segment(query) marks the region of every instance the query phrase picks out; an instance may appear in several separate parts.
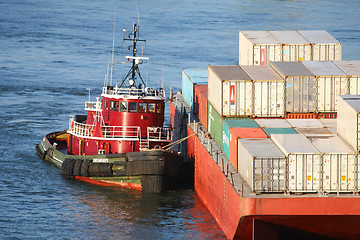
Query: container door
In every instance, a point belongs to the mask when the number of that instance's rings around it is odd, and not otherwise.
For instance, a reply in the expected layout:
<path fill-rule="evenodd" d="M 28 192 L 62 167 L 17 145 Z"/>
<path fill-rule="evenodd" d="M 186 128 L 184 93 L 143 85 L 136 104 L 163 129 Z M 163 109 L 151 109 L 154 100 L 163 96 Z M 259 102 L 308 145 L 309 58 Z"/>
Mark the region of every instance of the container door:
<path fill-rule="evenodd" d="M 282 61 L 291 61 L 290 56 L 290 46 L 288 45 L 283 45 L 282 48 Z"/>
<path fill-rule="evenodd" d="M 355 190 L 355 179 L 356 175 L 355 166 L 355 156 L 351 154 L 339 154 L 339 158 L 340 164 L 339 162 L 340 172 L 340 178 L 341 176 L 340 182 L 341 182 L 340 186 L 340 190 L 344 192 L 350 192 Z"/>
<path fill-rule="evenodd" d="M 342 59 L 342 47 L 341 43 L 336 43 L 335 46 L 335 59 L 333 60 L 337 61 L 341 61 Z"/>
<path fill-rule="evenodd" d="M 303 168 L 303 155 L 301 154 L 291 154 L 288 156 L 289 166 L 289 178 L 288 176 L 289 182 L 289 191 L 294 191 L 292 192 L 301 191 L 303 188 L 304 184 L 302 176 Z"/>
<path fill-rule="evenodd" d="M 320 189 L 320 180 L 321 160 L 320 155 L 316 154 L 305 154 L 305 159 L 307 159 L 303 162 L 305 163 L 304 167 L 306 168 L 306 176 L 303 177 L 306 177 L 306 187 L 305 191 L 319 191 Z"/>
<path fill-rule="evenodd" d="M 360 78 L 357 76 L 351 76 L 349 79 L 349 94 L 352 95 L 360 95 Z"/>
<path fill-rule="evenodd" d="M 333 180 L 332 180 L 334 173 L 336 176 L 336 170 L 337 168 L 334 169 L 333 162 L 334 162 L 331 158 L 332 155 L 326 154 L 324 154 L 322 158 L 323 169 L 322 180 L 322 190 L 326 192 L 330 192 L 332 188 L 332 184 L 331 186 Z M 335 169 L 335 173 L 333 172 Z"/>
<path fill-rule="evenodd" d="M 224 81 L 223 83 L 222 94 L 223 98 L 222 103 L 223 101 L 222 108 L 222 114 L 225 116 L 229 116 L 230 114 L 230 82 L 228 81 Z"/>
<path fill-rule="evenodd" d="M 261 59 L 261 52 L 263 48 L 264 50 L 264 46 L 262 45 L 254 45 L 253 48 L 253 59 L 249 59 L 248 64 L 250 65 L 260 65 Z M 243 64 L 246 65 L 247 65 L 247 64 Z"/>

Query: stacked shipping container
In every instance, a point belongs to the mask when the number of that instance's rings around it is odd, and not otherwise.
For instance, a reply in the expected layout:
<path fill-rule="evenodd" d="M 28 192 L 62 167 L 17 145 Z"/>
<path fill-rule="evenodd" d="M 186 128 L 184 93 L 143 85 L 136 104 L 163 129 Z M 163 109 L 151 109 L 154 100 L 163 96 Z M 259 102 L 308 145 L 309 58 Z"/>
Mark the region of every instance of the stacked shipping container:
<path fill-rule="evenodd" d="M 194 86 L 197 84 L 207 84 L 208 80 L 207 78 L 208 76 L 207 69 L 183 69 L 182 72 L 182 94 L 185 102 L 191 107 L 192 111 L 194 110 L 194 105 L 193 107 L 194 101 Z"/>
<path fill-rule="evenodd" d="M 342 51 L 341 44 L 327 32 L 324 30 L 312 30 L 308 31 L 239 31 L 239 65 L 267 65 L 272 61 L 340 61 L 342 56 Z"/>

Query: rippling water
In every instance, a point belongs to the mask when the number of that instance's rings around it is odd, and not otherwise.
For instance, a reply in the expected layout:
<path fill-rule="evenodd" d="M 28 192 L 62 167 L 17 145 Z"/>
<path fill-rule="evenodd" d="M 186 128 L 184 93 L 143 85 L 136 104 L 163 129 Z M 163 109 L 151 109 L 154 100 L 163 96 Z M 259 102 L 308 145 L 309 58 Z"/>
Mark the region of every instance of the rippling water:
<path fill-rule="evenodd" d="M 147 52 L 151 59 L 150 64 L 142 67 L 147 70 L 146 78 L 149 84 L 162 82 L 167 90 L 172 86 L 177 91 L 181 86 L 181 68 L 206 68 L 208 64 L 238 64 L 238 30 L 270 30 L 325 29 L 343 44 L 343 59 L 359 59 L 360 45 L 360 3 L 354 0 L 348 1 L 295 1 L 256 0 L 236 1 L 195 0 L 171 1 L 152 0 L 146 1 L 96 1 L 74 0 L 70 1 L 38 0 L 7 1 L 0 0 L 0 127 L 1 131 L 0 182 L 0 238 L 5 239 L 209 239 L 223 239 L 224 235 L 192 190 L 153 195 L 126 190 L 96 187 L 64 178 L 55 167 L 39 159 L 33 147 L 41 141 L 43 135 L 49 132 L 66 129 L 69 115 L 83 112 L 83 102 L 88 99 L 86 88 L 92 88 L 92 96 L 100 93 L 111 52 L 114 14 L 116 21 L 117 46 L 122 46 L 120 52 L 127 47 L 122 43 L 122 28 L 131 29 L 132 21 L 140 21 L 140 34 L 147 39 Z M 121 63 L 125 59 L 116 59 L 115 63 L 120 65 L 114 73 L 115 78 L 123 74 Z"/>

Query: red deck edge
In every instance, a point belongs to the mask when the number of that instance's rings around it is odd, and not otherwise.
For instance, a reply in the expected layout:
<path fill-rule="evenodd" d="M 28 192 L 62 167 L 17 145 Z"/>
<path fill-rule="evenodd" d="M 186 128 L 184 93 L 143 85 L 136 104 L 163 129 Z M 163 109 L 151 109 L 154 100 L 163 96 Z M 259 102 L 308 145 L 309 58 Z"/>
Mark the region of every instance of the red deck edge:
<path fill-rule="evenodd" d="M 141 184 L 131 183 L 126 183 L 111 181 L 106 180 L 102 180 L 92 179 L 91 177 L 87 177 L 75 176 L 76 181 L 77 180 L 86 182 L 92 184 L 101 186 L 105 186 L 122 187 L 127 188 L 135 190 L 142 191 L 142 186 Z"/>

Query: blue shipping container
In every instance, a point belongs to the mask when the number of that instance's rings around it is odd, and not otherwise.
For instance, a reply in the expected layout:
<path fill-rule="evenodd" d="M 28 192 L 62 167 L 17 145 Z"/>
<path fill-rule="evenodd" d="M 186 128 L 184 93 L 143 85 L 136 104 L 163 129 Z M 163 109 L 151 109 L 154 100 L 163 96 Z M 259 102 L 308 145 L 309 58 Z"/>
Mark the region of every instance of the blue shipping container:
<path fill-rule="evenodd" d="M 194 97 L 194 85 L 197 84 L 207 84 L 208 82 L 208 70 L 206 69 L 183 69 L 182 72 L 182 94 L 185 102 L 191 107 L 192 111 L 195 109 L 193 109 Z"/>

